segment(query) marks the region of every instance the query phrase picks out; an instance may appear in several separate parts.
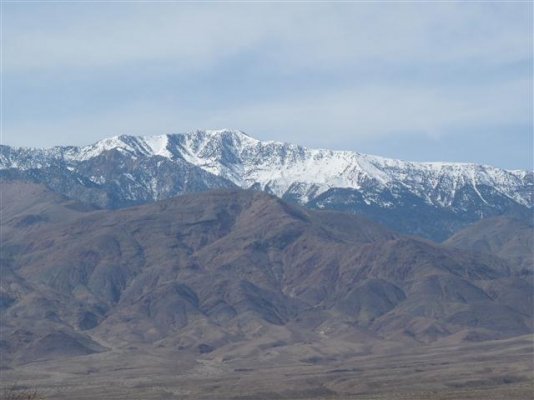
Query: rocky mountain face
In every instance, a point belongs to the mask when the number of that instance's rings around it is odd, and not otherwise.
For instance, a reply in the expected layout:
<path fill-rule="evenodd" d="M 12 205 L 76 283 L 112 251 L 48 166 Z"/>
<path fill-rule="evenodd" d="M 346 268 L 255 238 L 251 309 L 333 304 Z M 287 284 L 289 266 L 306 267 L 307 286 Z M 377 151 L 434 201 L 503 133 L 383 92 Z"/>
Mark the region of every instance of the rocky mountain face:
<path fill-rule="evenodd" d="M 312 208 L 336 210 L 362 214 L 400 232 L 418 235 L 440 241 L 470 223 L 489 216 L 509 215 L 527 219 L 532 214 L 534 176 L 531 171 L 510 171 L 482 165 L 450 163 L 418 163 L 389 159 L 352 152 L 310 149 L 293 144 L 259 141 L 239 131 L 221 130 L 147 137 L 121 136 L 105 139 L 90 146 L 78 147 L 57 147 L 49 149 L 23 149 L 0 145 L 0 176 L 4 179 L 20 179 L 43 184 L 60 194 L 104 208 L 119 208 L 168 198 L 183 194 L 221 188 L 239 188 L 265 191 L 288 201 Z"/>
<path fill-rule="evenodd" d="M 329 211 L 314 211 L 287 202 L 264 192 L 229 190 L 192 194 L 119 210 L 94 210 L 32 183 L 14 181 L 1 183 L 3 198 L 0 208 L 2 216 L 0 306 L 2 321 L 0 332 L 3 364 L 25 363 L 33 360 L 82 355 L 146 345 L 199 354 L 257 354 L 276 347 L 296 351 L 306 342 L 314 349 L 310 359 L 347 348 L 343 343 L 369 344 L 391 342 L 408 344 L 471 341 L 509 337 L 533 332 L 532 281 L 530 270 L 489 254 L 447 247 L 400 235 L 362 217 Z"/>
<path fill-rule="evenodd" d="M 506 217 L 496 217 L 484 219 L 472 224 L 451 236 L 444 244 L 448 247 L 468 250 L 475 252 L 497 256 L 527 270 L 534 268 L 534 220 L 522 220 Z"/>

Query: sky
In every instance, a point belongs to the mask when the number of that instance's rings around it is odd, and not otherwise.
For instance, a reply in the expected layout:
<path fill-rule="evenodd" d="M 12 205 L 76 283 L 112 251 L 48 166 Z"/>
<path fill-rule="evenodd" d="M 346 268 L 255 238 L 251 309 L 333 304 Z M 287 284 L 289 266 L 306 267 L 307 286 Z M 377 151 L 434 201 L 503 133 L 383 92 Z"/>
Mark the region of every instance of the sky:
<path fill-rule="evenodd" d="M 349 150 L 415 161 L 451 161 L 483 163 L 511 169 L 533 169 L 533 101 L 532 2 L 257 2 L 15 2 L 2 3 L 2 144 L 37 147 L 90 144 L 102 138 L 122 134 L 147 135 L 184 132 L 196 129 L 239 129 L 258 139 L 290 142 L 312 147 Z"/>

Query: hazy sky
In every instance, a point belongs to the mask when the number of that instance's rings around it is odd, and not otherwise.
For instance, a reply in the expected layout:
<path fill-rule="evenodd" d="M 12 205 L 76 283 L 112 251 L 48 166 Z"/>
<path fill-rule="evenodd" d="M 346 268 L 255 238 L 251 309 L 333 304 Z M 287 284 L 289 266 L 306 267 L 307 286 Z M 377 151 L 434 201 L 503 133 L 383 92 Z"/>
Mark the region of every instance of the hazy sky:
<path fill-rule="evenodd" d="M 352 150 L 411 160 L 474 161 L 509 168 L 532 168 L 532 6 L 530 2 L 327 3 L 90 3 L 59 2 L 3 3 L 3 143 L 18 146 L 51 146 L 59 144 L 87 144 L 108 136 L 127 133 L 143 135 L 223 128 L 240 129 L 259 139 L 288 141 L 308 146 Z"/>

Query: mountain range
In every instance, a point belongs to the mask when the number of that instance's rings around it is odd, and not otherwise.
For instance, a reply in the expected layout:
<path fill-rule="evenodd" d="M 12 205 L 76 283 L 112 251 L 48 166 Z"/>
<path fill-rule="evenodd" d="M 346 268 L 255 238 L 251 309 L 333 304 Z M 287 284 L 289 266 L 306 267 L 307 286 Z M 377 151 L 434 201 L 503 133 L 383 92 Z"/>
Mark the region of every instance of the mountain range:
<path fill-rule="evenodd" d="M 413 163 L 342 151 L 314 150 L 290 144 L 258 141 L 241 132 L 225 130 L 149 137 L 119 136 L 89 146 L 34 149 L 0 147 L 0 398 L 29 398 L 34 387 L 55 399 L 214 399 L 392 399 L 467 398 L 524 399 L 532 394 L 532 334 L 534 330 L 534 259 L 532 207 L 532 173 L 471 164 Z"/>
<path fill-rule="evenodd" d="M 532 171 L 506 170 L 484 165 L 436 162 L 416 163 L 345 151 L 310 149 L 294 144 L 257 140 L 240 131 L 217 130 L 142 137 L 123 135 L 102 140 L 92 145 L 79 147 L 68 146 L 45 149 L 15 148 L 0 145 L 0 177 L 5 180 L 22 180 L 43 184 L 55 192 L 96 207 L 115 209 L 171 198 L 179 195 L 218 189 L 248 189 L 267 192 L 287 201 L 313 209 L 335 210 L 363 215 L 399 232 L 441 241 L 471 223 L 487 217 L 508 216 L 526 220 L 532 220 L 534 176 Z"/>
<path fill-rule="evenodd" d="M 50 358 L 77 356 L 145 345 L 201 353 L 254 352 L 260 346 L 284 347 L 288 352 L 307 342 L 315 345 L 310 357 L 324 356 L 333 343 L 403 343 L 407 346 L 435 342 L 455 343 L 512 337 L 532 332 L 532 265 L 520 264 L 495 255 L 499 246 L 497 242 L 485 252 L 468 248 L 470 243 L 439 245 L 425 240 L 403 236 L 363 217 L 331 211 L 305 209 L 266 193 L 234 189 L 184 195 L 176 198 L 118 210 L 97 210 L 52 192 L 40 184 L 3 181 L 0 301 L 2 362 L 9 365 Z M 531 248 L 523 247 L 514 253 L 524 260 L 532 259 Z"/>

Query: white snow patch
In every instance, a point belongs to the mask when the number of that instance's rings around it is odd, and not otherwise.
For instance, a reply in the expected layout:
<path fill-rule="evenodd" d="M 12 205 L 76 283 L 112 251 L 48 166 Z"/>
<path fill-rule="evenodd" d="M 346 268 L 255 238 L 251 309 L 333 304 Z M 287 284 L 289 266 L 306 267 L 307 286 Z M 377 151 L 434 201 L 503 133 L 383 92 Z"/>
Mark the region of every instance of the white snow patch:
<path fill-rule="evenodd" d="M 160 156 L 171 159 L 172 155 L 168 148 L 168 135 L 161 135 L 159 136 L 146 136 L 141 138 L 146 145 L 149 149 L 151 154 Z"/>

